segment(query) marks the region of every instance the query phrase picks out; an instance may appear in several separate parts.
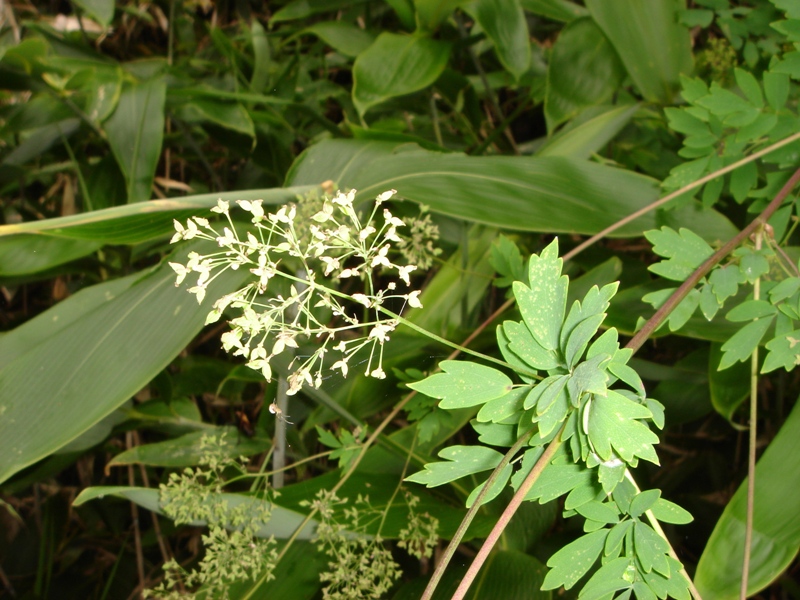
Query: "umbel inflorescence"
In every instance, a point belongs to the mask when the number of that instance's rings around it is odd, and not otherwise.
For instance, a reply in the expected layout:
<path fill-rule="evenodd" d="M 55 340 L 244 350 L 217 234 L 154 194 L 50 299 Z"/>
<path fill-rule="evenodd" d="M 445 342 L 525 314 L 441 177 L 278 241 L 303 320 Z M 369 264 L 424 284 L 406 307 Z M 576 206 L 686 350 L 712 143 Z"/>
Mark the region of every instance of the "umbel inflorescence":
<path fill-rule="evenodd" d="M 326 353 L 332 350 L 339 354 L 330 367 L 346 376 L 353 357 L 362 349 L 368 352 L 366 374 L 378 378 L 386 377 L 382 367 L 383 347 L 400 319 L 384 305 L 389 301 L 421 309 L 418 290 L 409 290 L 411 273 L 418 268 L 413 264 L 395 265 L 393 251 L 407 243 L 397 230 L 407 224 L 384 206 L 381 212 L 382 224 L 376 222 L 381 205 L 397 192 L 390 190 L 377 196 L 369 216 L 363 223 L 353 204 L 355 189 L 347 193 L 338 192 L 331 198 L 325 198 L 308 223 L 298 220 L 298 205 L 289 204 L 272 213 L 265 213 L 261 200 L 236 202 L 249 215 L 251 224 L 241 236 L 231 219 L 229 203 L 221 200 L 211 211 L 225 216 L 227 223 L 220 233 L 206 218 L 192 217 L 184 225 L 176 221 L 172 243 L 196 238 L 214 241 L 221 250 L 207 255 L 189 252 L 187 264 L 169 262 L 177 274 L 176 287 L 190 274 L 197 273 L 196 283 L 189 290 L 202 303 L 209 285 L 222 271 L 247 268 L 256 278 L 245 286 L 216 300 L 206 320 L 207 324 L 218 320 L 226 309 L 239 309 L 240 315 L 230 320 L 231 329 L 222 335 L 223 349 L 248 360 L 246 365 L 261 372 L 268 381 L 272 378 L 271 360 L 288 348 L 298 348 L 298 339 L 317 339 L 317 346 L 309 357 L 295 358 L 290 362 L 289 394 L 295 394 L 305 384 L 319 387 L 322 380 Z M 348 293 L 336 289 L 346 278 L 363 281 L 363 291 Z M 288 292 L 278 293 L 269 288 L 275 278 L 288 281 Z"/>

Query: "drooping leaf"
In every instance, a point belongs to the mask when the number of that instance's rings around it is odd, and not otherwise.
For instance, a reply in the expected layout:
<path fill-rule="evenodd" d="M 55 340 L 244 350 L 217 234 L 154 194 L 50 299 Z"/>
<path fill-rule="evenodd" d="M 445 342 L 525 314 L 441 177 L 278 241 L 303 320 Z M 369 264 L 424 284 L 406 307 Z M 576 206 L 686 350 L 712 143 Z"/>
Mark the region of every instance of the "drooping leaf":
<path fill-rule="evenodd" d="M 503 373 L 495 369 L 467 361 L 445 360 L 439 365 L 443 372 L 434 374 L 422 381 L 409 384 L 410 388 L 434 398 L 442 399 L 439 406 L 445 409 L 463 408 L 483 404 L 488 401 L 506 395 L 512 388 L 512 381 Z"/>
<path fill-rule="evenodd" d="M 161 151 L 164 129 L 164 108 L 166 93 L 166 82 L 159 78 L 139 83 L 129 83 L 123 87 L 116 110 L 104 123 L 110 146 L 125 178 L 128 203 L 139 202 L 150 199 L 152 184 Z"/>
<path fill-rule="evenodd" d="M 758 461 L 756 475 L 753 534 L 747 596 L 754 595 L 774 581 L 795 558 L 800 547 L 800 497 L 796 494 L 800 481 L 800 401 L 794 405 L 788 418 Z M 695 583 L 701 595 L 725 600 L 738 598 L 741 581 L 746 522 L 747 481 L 743 481 L 727 505 L 715 527 L 699 561 L 695 577 Z"/>
<path fill-rule="evenodd" d="M 201 329 L 211 301 L 205 309 L 198 307 L 195 297 L 174 286 L 174 271 L 165 263 L 153 272 L 142 275 L 137 282 L 89 312 L 75 314 L 76 319 L 36 345 L 6 363 L 0 370 L 0 436 L 7 451 L 0 455 L 0 481 L 61 448 L 98 422 L 135 394 L 172 360 Z M 209 298 L 238 284 L 247 275 L 229 270 L 211 284 Z M 42 413 L 40 399 L 49 399 L 48 410 Z"/>
<path fill-rule="evenodd" d="M 395 143 L 353 140 L 327 140 L 314 145 L 297 160 L 287 176 L 287 185 L 317 184 L 328 179 L 358 190 L 357 199 L 363 202 L 388 189 L 397 189 L 399 196 L 429 206 L 432 211 L 468 221 L 484 223 L 514 231 L 530 231 L 577 234 L 593 234 L 658 198 L 659 191 L 655 181 L 634 173 L 590 162 L 557 157 L 479 157 L 423 151 L 415 146 L 399 146 Z M 689 206 L 669 212 L 669 222 L 674 226 L 694 227 L 707 241 L 731 238 L 737 231 L 730 222 L 715 212 Z M 644 231 L 659 226 L 662 215 L 652 211 L 618 230 L 613 235 L 638 236 Z M 605 191 L 610 189 L 615 191 L 610 197 Z"/>
<path fill-rule="evenodd" d="M 552 132 L 557 126 L 575 116 L 586 107 L 607 103 L 616 92 L 624 74 L 624 68 L 609 41 L 594 21 L 589 17 L 572 20 L 561 32 L 554 46 L 548 66 L 547 87 L 545 98 L 545 114 L 547 121 L 548 131 Z"/>
<path fill-rule="evenodd" d="M 502 459 L 503 455 L 495 450 L 482 446 L 452 446 L 442 450 L 438 455 L 447 462 L 434 462 L 426 464 L 423 471 L 418 472 L 406 478 L 405 480 L 425 485 L 430 488 L 450 482 L 472 474 L 492 469 L 497 466 Z"/>

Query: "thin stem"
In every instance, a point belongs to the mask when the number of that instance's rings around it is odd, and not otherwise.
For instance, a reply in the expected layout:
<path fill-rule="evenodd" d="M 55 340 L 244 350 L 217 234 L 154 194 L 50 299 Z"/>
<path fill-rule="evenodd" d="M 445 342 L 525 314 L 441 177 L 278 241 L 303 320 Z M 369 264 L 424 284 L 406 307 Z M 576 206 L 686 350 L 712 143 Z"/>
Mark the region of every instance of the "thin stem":
<path fill-rule="evenodd" d="M 492 472 L 461 522 L 446 548 L 432 575 L 420 600 L 430 600 L 444 573 L 468 529 L 483 504 L 482 500 L 490 490 L 502 471 L 516 454 L 534 433 L 533 429 L 520 437 L 504 456 L 498 465 Z"/>
<path fill-rule="evenodd" d="M 451 600 L 462 600 L 495 545 L 513 516 L 540 475 L 552 459 L 561 444 L 561 439 L 565 426 L 563 424 L 561 429 L 553 440 L 549 444 L 539 459 L 524 480 L 493 528 L 483 545 L 474 559 Z"/>
<path fill-rule="evenodd" d="M 750 416 L 748 454 L 748 469 L 747 492 L 746 519 L 742 576 L 740 591 L 740 599 L 745 600 L 747 596 L 752 543 L 756 466 L 757 420 L 758 368 L 758 345 L 751 354 L 750 375 Z M 753 288 L 754 301 L 760 299 L 760 277 L 755 280 Z M 763 229 L 757 232 L 755 236 L 755 249 L 760 250 L 762 245 Z"/>
<path fill-rule="evenodd" d="M 730 165 L 714 172 L 678 190 L 667 195 L 611 225 L 580 244 L 563 256 L 564 261 L 569 260 L 601 239 L 625 225 L 687 192 L 697 188 L 714 179 L 721 176 L 795 141 L 800 139 L 800 132 L 799 132 Z"/>

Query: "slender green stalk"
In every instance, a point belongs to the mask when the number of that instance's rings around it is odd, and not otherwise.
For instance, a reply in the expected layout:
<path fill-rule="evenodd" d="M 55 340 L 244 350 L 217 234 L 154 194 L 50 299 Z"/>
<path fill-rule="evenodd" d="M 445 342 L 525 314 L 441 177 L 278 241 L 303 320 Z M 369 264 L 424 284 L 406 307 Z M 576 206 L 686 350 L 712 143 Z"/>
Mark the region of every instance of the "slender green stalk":
<path fill-rule="evenodd" d="M 751 354 L 750 373 L 750 418 L 749 429 L 748 462 L 747 496 L 745 534 L 743 553 L 742 577 L 740 591 L 740 600 L 747 598 L 752 543 L 756 466 L 757 418 L 758 370 L 758 345 Z M 753 287 L 753 294 L 754 300 L 760 300 L 760 277 L 755 280 Z M 755 250 L 760 250 L 762 245 L 763 227 L 755 234 Z"/>

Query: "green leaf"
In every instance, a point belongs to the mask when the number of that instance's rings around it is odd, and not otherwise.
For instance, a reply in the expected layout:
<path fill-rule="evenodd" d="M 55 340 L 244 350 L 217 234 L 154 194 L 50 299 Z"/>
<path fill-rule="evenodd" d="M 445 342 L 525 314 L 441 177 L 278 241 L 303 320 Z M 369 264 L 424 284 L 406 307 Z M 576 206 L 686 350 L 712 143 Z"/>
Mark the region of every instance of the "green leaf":
<path fill-rule="evenodd" d="M 549 351 L 543 348 L 535 339 L 528 328 L 522 323 L 507 320 L 498 330 L 498 337 L 503 336 L 508 344 L 508 349 L 513 355 L 509 356 L 502 344 L 500 346 L 506 360 L 515 366 L 518 361 L 523 368 L 532 368 L 536 370 L 549 370 L 557 367 L 561 364 L 555 351 Z"/>
<path fill-rule="evenodd" d="M 107 467 L 134 464 L 178 468 L 199 465 L 207 450 L 201 443 L 203 437 L 215 437 L 219 439 L 222 435 L 226 436 L 225 443 L 218 443 L 228 458 L 255 455 L 266 451 L 271 447 L 272 441 L 268 439 L 248 438 L 242 437 L 234 427 L 218 427 L 189 433 L 166 441 L 135 446 L 117 455 L 107 463 Z"/>
<path fill-rule="evenodd" d="M 180 118 L 190 123 L 209 123 L 247 136 L 255 139 L 255 126 L 248 112 L 240 103 L 206 98 L 195 98 L 178 108 L 177 113 Z"/>
<path fill-rule="evenodd" d="M 758 461 L 755 478 L 754 519 L 751 557 L 747 595 L 753 596 L 776 580 L 795 559 L 800 547 L 800 496 L 796 493 L 800 486 L 800 402 L 796 402 L 788 418 Z M 739 597 L 746 526 L 747 480 L 741 484 L 721 515 L 704 550 L 697 567 L 695 583 L 702 596 L 732 600 Z"/>
<path fill-rule="evenodd" d="M 529 261 L 529 278 L 531 288 L 520 282 L 514 282 L 513 289 L 520 312 L 526 325 L 537 342 L 548 351 L 557 351 L 559 347 L 559 336 L 564 318 L 568 283 L 568 277 L 561 275 L 563 261 L 558 257 L 558 244 L 556 239 L 538 255 L 532 255 Z"/>
<path fill-rule="evenodd" d="M 439 365 L 443 372 L 432 375 L 422 381 L 409 384 L 410 388 L 434 398 L 442 399 L 439 406 L 444 409 L 463 408 L 483 404 L 488 401 L 505 395 L 512 390 L 512 381 L 504 374 L 498 370 L 475 363 L 464 361 L 444 360 Z"/>
<path fill-rule="evenodd" d="M 714 252 L 710 245 L 691 230 L 682 228 L 677 232 L 665 226 L 658 230 L 645 232 L 645 236 L 653 245 L 653 251 L 660 256 L 664 256 L 668 259 L 652 265 L 648 267 L 649 270 L 665 278 L 676 281 L 683 281 L 697 269 Z"/>
<path fill-rule="evenodd" d="M 358 56 L 353 67 L 353 100 L 358 112 L 362 116 L 372 107 L 391 98 L 408 94 L 427 88 L 439 77 L 444 70 L 450 55 L 450 44 L 425 37 L 401 35 L 385 32 L 378 36 L 375 42 Z"/>
<path fill-rule="evenodd" d="M 720 370 L 725 369 L 737 362 L 747 360 L 759 344 L 772 323 L 773 319 L 769 318 L 753 321 L 744 326 L 725 342 L 722 347 L 723 355 L 718 368 Z"/>
<path fill-rule="evenodd" d="M 507 464 L 502 470 L 495 480 L 492 486 L 481 501 L 481 505 L 489 503 L 497 497 L 505 488 L 513 472 L 513 465 Z M 486 485 L 485 481 L 470 492 L 465 505 L 467 508 L 471 508 L 477 497 Z M 513 444 L 514 440 L 512 440 L 509 446 Z"/>
<path fill-rule="evenodd" d="M 748 321 L 760 318 L 773 316 L 777 313 L 777 309 L 769 302 L 762 300 L 747 300 L 736 306 L 727 313 L 726 319 L 733 322 L 739 322 Z"/>
<path fill-rule="evenodd" d="M 670 104 L 678 87 L 680 74 L 692 73 L 693 67 L 690 31 L 679 23 L 677 14 L 682 5 L 671 0 L 650 0 L 643 2 L 636 0 L 619 0 L 612 2 L 601 0 L 587 0 L 586 5 L 593 17 L 615 49 L 639 91 L 645 99 L 662 104 Z"/>
<path fill-rule="evenodd" d="M 455 153 L 445 154 L 420 150 L 412 146 L 399 147 L 396 143 L 353 140 L 327 140 L 314 145 L 297 160 L 287 177 L 287 184 L 314 184 L 330 179 L 358 190 L 357 200 L 365 201 L 388 189 L 396 189 L 401 197 L 429 206 L 433 212 L 516 231 L 529 231 L 577 234 L 593 234 L 658 198 L 659 191 L 655 181 L 634 173 L 589 162 L 556 157 L 473 157 Z M 671 223 L 694 227 L 709 241 L 731 238 L 737 231 L 730 222 L 713 211 L 704 211 L 688 206 L 670 211 Z M 657 211 L 652 211 L 614 232 L 620 236 L 639 236 L 645 230 L 660 226 L 662 217 Z M 609 188 L 615 191 L 610 197 L 606 192 Z"/>
<path fill-rule="evenodd" d="M 551 556 L 547 563 L 551 570 L 547 575 L 542 586 L 542 590 L 548 590 L 555 589 L 563 585 L 568 590 L 583 577 L 597 560 L 602 552 L 609 531 L 604 529 L 584 535 L 567 545 Z"/>
<path fill-rule="evenodd" d="M 635 518 L 639 517 L 656 503 L 660 497 L 660 491 L 656 489 L 652 490 L 646 490 L 637 494 L 633 498 L 627 511 L 630 516 Z"/>
<path fill-rule="evenodd" d="M 448 462 L 432 462 L 425 465 L 423 470 L 409 476 L 404 480 L 425 485 L 430 488 L 459 479 L 466 476 L 492 469 L 498 465 L 504 456 L 500 453 L 484 446 L 451 446 L 440 451 L 438 456 Z"/>
<path fill-rule="evenodd" d="M 544 504 L 578 488 L 587 487 L 592 489 L 596 494 L 594 471 L 583 465 L 569 462 L 562 458 L 554 459 L 543 471 L 526 496 L 526 500 L 539 500 L 540 503 Z M 527 463 L 524 459 L 522 468 L 517 479 L 512 479 L 512 483 L 518 485 L 527 474 L 533 466 L 533 462 Z M 541 453 L 541 449 L 534 448 L 526 452 L 525 457 L 528 458 L 528 453 L 532 453 L 532 458 L 537 459 Z"/>
<path fill-rule="evenodd" d="M 498 423 L 523 410 L 523 404 L 524 398 L 532 389 L 526 386 L 524 387 L 515 387 L 506 394 L 498 398 L 493 399 L 484 404 L 478 413 L 477 418 L 479 422 L 489 422 Z"/>
<path fill-rule="evenodd" d="M 128 204 L 150 199 L 153 179 L 160 155 L 164 129 L 164 109 L 166 93 L 166 82 L 162 79 L 155 79 L 140 83 L 129 83 L 124 85 L 115 111 L 103 124 L 113 153 L 125 178 Z"/>
<path fill-rule="evenodd" d="M 474 18 L 492 42 L 496 53 L 503 67 L 514 76 L 517 80 L 530 69 L 531 61 L 530 36 L 525 16 L 519 0 L 476 0 L 462 7 Z"/>
<path fill-rule="evenodd" d="M 304 29 L 302 33 L 309 33 L 318 37 L 342 55 L 350 57 L 356 57 L 368 48 L 375 41 L 375 35 L 350 23 L 338 21 L 322 21 Z"/>
<path fill-rule="evenodd" d="M 661 522 L 677 524 L 687 524 L 694 520 L 691 514 L 680 506 L 662 498 L 659 498 L 650 509 L 655 517 Z"/>
<path fill-rule="evenodd" d="M 79 506 L 94 499 L 102 499 L 108 496 L 118 497 L 132 502 L 146 509 L 158 514 L 164 514 L 161 509 L 159 493 L 158 489 L 136 487 L 114 486 L 97 486 L 82 490 L 73 502 L 73 506 Z M 278 539 L 290 539 L 297 529 L 304 521 L 305 515 L 274 504 L 271 507 L 271 519 L 266 523 L 254 534 L 258 537 L 267 538 L 274 536 Z M 242 505 L 252 507 L 252 511 L 259 510 L 255 508 L 264 501 L 254 497 L 241 494 L 229 493 L 211 493 L 209 501 L 220 502 L 226 502 L 228 510 L 232 510 Z M 298 539 L 307 540 L 312 538 L 319 523 L 312 518 L 298 535 Z M 195 521 L 191 525 L 199 527 L 206 525 L 205 521 Z"/>
<path fill-rule="evenodd" d="M 797 345 L 800 341 L 800 330 L 794 330 L 783 334 L 771 340 L 765 345 L 768 352 L 761 370 L 762 373 L 767 373 L 782 367 L 788 372 L 794 369 L 800 362 L 800 346 Z"/>
<path fill-rule="evenodd" d="M 722 358 L 721 343 L 712 343 L 709 357 L 708 380 L 708 388 L 714 409 L 727 420 L 732 421 L 735 411 L 750 394 L 750 365 L 746 363 L 736 363 L 723 370 L 716 369 Z"/>
<path fill-rule="evenodd" d="M 210 285 L 208 299 L 200 309 L 192 295 L 174 286 L 175 274 L 165 262 L 152 272 L 141 275 L 136 283 L 92 310 L 83 314 L 41 342 L 7 362 L 0 371 L 0 435 L 6 451 L 0 455 L 0 481 L 61 448 L 97 423 L 139 391 L 160 371 L 167 366 L 201 329 L 213 298 L 233 289 L 247 274 L 228 271 Z M 45 413 L 33 399 L 53 399 Z M 47 310 L 41 322 L 50 317 Z"/>
<path fill-rule="evenodd" d="M 788 99 L 790 84 L 790 80 L 788 75 L 783 73 L 777 73 L 768 71 L 763 74 L 764 89 L 767 101 L 772 109 L 778 111 L 784 107 Z"/>
<path fill-rule="evenodd" d="M 500 277 L 494 280 L 494 285 L 501 288 L 511 286 L 514 281 L 521 281 L 527 284 L 527 272 L 524 267 L 521 253 L 517 245 L 504 235 L 499 235 L 492 245 L 490 263 Z"/>
<path fill-rule="evenodd" d="M 250 30 L 254 61 L 253 66 L 253 70 L 250 81 L 250 89 L 256 93 L 262 93 L 268 82 L 270 75 L 269 70 L 270 68 L 271 56 L 268 37 L 264 28 L 258 20 L 253 19 L 250 25 Z"/>
<path fill-rule="evenodd" d="M 167 236 L 174 232 L 173 219 L 183 220 L 198 213 L 198 209 L 210 209 L 221 199 L 226 201 L 263 199 L 265 204 L 283 204 L 311 191 L 312 187 L 304 186 L 299 188 L 259 189 L 189 196 L 179 199 L 161 200 L 116 207 L 64 217 L 0 226 L 0 277 L 17 276 L 40 272 L 90 254 L 105 244 L 136 244 Z"/>
<path fill-rule="evenodd" d="M 270 24 L 274 24 L 280 22 L 301 19 L 314 15 L 329 12 L 333 12 L 343 8 L 349 8 L 366 2 L 366 0 L 291 0 L 272 15 L 270 19 Z"/>
<path fill-rule="evenodd" d="M 627 557 L 620 557 L 601 566 L 591 577 L 580 593 L 580 598 L 588 600 L 601 600 L 607 598 L 614 597 L 623 600 L 627 594 L 624 593 L 617 596 L 614 593 L 620 590 L 630 589 L 631 584 L 624 576 L 630 565 L 631 559 Z"/>
<path fill-rule="evenodd" d="M 605 524 L 615 524 L 619 522 L 619 514 L 614 504 L 608 502 L 593 501 L 582 504 L 575 510 L 586 519 Z"/>
<path fill-rule="evenodd" d="M 549 133 L 553 131 L 558 125 L 574 117 L 585 107 L 607 103 L 616 92 L 624 74 L 624 69 L 616 53 L 606 37 L 594 21 L 590 18 L 580 18 L 572 21 L 561 32 L 553 48 L 548 66 L 545 100 L 545 114 Z"/>
<path fill-rule="evenodd" d="M 659 464 L 653 445 L 658 443 L 658 437 L 644 424 L 636 419 L 650 418 L 651 413 L 646 407 L 631 401 L 613 390 L 609 390 L 607 397 L 594 396 L 591 405 L 586 408 L 589 412 L 587 433 L 599 456 L 604 460 L 609 460 L 613 457 L 612 447 L 622 459 L 629 463 L 637 457 Z"/>
<path fill-rule="evenodd" d="M 667 555 L 669 551 L 669 544 L 660 536 L 647 524 L 641 521 L 637 521 L 634 525 L 633 535 L 636 557 L 645 572 L 648 573 L 654 570 L 660 573 L 666 577 L 670 577 L 670 568 L 667 559 Z"/>
<path fill-rule="evenodd" d="M 591 106 L 584 109 L 572 120 L 547 139 L 535 154 L 540 157 L 549 156 L 562 156 L 566 157 L 588 159 L 595 153 L 600 152 L 629 122 L 641 106 L 637 104 L 608 107 L 602 106 Z"/>
<path fill-rule="evenodd" d="M 737 84 L 752 105 L 758 108 L 764 108 L 764 97 L 760 85 L 754 76 L 748 71 L 735 67 L 734 72 Z"/>
<path fill-rule="evenodd" d="M 567 23 L 576 18 L 588 14 L 584 7 L 568 0 L 521 0 L 521 4 L 525 10 L 548 18 L 555 21 L 559 21 Z"/>

